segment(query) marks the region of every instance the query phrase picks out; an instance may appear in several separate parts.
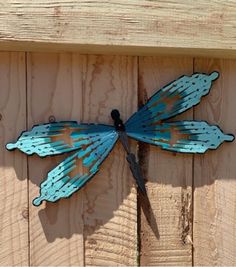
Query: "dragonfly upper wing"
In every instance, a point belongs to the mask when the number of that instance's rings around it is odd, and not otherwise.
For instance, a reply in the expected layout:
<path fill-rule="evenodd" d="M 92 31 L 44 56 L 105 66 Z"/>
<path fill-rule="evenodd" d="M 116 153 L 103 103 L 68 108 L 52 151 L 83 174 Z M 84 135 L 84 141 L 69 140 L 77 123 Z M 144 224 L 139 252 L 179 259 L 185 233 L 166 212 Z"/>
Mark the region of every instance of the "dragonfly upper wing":
<path fill-rule="evenodd" d="M 67 122 L 58 122 L 39 125 L 34 126 L 30 131 L 23 132 L 16 142 L 7 144 L 7 149 L 11 150 L 17 148 L 26 154 L 31 155 L 35 153 L 42 157 L 50 155 L 56 155 L 75 150 L 81 148 L 90 144 L 96 141 L 102 136 L 107 135 L 114 132 L 114 127 L 106 125 L 96 124 L 79 124 L 74 121 L 69 121 Z"/>
<path fill-rule="evenodd" d="M 159 146 L 163 149 L 176 152 L 191 153 L 203 153 L 209 149 L 216 149 L 222 142 L 227 141 L 234 141 L 234 136 L 229 134 L 225 134 L 221 131 L 219 127 L 210 125 L 204 121 L 180 121 L 178 122 L 164 123 L 156 124 L 149 123 L 143 128 L 131 130 L 127 131 L 127 135 L 137 140 Z"/>
<path fill-rule="evenodd" d="M 33 203 L 35 206 L 39 206 L 43 200 L 54 202 L 62 198 L 68 197 L 81 188 L 86 182 L 92 178 L 99 169 L 99 167 L 104 160 L 108 155 L 114 146 L 118 138 L 118 135 L 115 130 L 106 133 L 100 134 L 98 138 L 89 144 L 80 149 L 60 163 L 60 164 L 48 173 L 46 180 L 41 183 L 40 188 L 40 196 L 34 199 Z"/>
<path fill-rule="evenodd" d="M 191 77 L 187 76 L 183 76 L 164 87 L 155 93 L 148 101 L 138 112 L 134 113 L 126 123 L 126 127 L 127 131 L 135 129 L 139 130 L 141 128 L 145 125 L 150 122 L 154 123 L 159 122 L 177 115 L 185 111 L 200 102 L 202 96 L 208 94 L 213 80 L 217 79 L 219 75 L 218 72 L 212 72 L 210 75 L 197 73 L 193 74 Z"/>

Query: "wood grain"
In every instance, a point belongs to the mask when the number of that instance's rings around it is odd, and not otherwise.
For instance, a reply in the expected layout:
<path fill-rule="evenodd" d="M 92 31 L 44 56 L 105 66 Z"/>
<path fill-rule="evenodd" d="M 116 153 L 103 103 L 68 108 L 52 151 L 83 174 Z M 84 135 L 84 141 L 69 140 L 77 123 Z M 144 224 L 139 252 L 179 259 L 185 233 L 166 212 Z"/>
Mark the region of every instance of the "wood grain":
<path fill-rule="evenodd" d="M 86 266 L 137 266 L 137 233 L 136 190 L 134 186 L 134 182 L 126 161 L 123 147 L 118 142 L 112 152 L 101 167 L 100 171 L 85 188 L 84 209 L 83 215 L 84 219 L 85 255 L 85 262 Z M 115 108 L 120 110 L 121 115 L 124 121 L 136 110 L 137 104 L 137 59 L 134 57 L 116 56 L 88 56 L 86 65 L 84 78 L 85 82 L 83 94 L 83 122 L 113 123 L 110 116 L 111 110 Z M 135 145 L 131 148 L 135 151 Z"/>
<path fill-rule="evenodd" d="M 0 252 L 1 250 L 0 263 L 1 266 L 24 266 L 28 265 L 28 206 L 27 173 L 27 167 L 26 156 L 18 152 L 8 152 L 5 148 L 6 143 L 14 141 L 18 136 L 26 127 L 26 93 L 25 70 L 25 53 L 0 53 L 0 204 Z"/>
<path fill-rule="evenodd" d="M 118 108 L 124 121 L 136 110 L 138 103 L 143 103 L 157 90 L 182 74 L 190 74 L 194 71 L 208 73 L 216 69 L 222 74 L 214 84 L 210 94 L 201 101 L 200 105 L 178 118 L 206 120 L 212 124 L 217 124 L 227 133 L 236 134 L 236 128 L 234 120 L 235 85 L 236 60 L 217 59 L 160 57 L 104 56 L 84 56 L 74 53 L 27 53 L 19 53 L 0 52 L 0 242 L 0 265 L 12 266 L 135 266 L 139 264 L 143 266 L 178 265 L 215 266 L 236 266 L 235 204 L 236 200 L 236 168 L 235 161 L 236 143 L 225 143 L 215 151 L 209 151 L 204 155 L 191 156 L 171 153 L 152 146 L 139 144 L 140 161 L 145 176 L 148 180 L 147 187 L 151 208 L 143 211 L 143 199 L 138 197 L 141 210 L 137 209 L 137 196 L 133 179 L 125 159 L 123 148 L 118 143 L 101 167 L 100 171 L 84 188 L 69 199 L 61 200 L 56 203 L 48 203 L 39 208 L 34 207 L 31 202 L 38 194 L 40 182 L 46 177 L 48 171 L 58 164 L 66 155 L 42 159 L 36 156 L 28 157 L 18 151 L 11 152 L 5 151 L 5 144 L 15 140 L 23 130 L 35 124 L 56 120 L 76 120 L 86 122 L 111 123 L 110 112 L 113 108 Z M 132 150 L 137 151 L 137 143 L 132 141 Z M 36 3 L 31 3 L 28 7 L 29 11 Z M 81 2 L 81 10 L 83 10 L 85 2 Z M 140 244 L 140 259 L 137 251 Z M 135 1 L 131 1 L 128 5 L 133 6 Z M 56 5 L 52 2 L 49 10 Z M 220 4 L 213 1 L 216 8 Z M 230 1 L 224 11 L 231 5 Z M 144 1 L 151 5 L 151 1 Z M 170 7 L 175 3 L 169 3 Z"/>
<path fill-rule="evenodd" d="M 121 0 L 117 1 L 97 0 L 92 1 L 88 0 L 79 1 L 57 0 L 50 1 L 46 0 L 41 1 L 21 0 L 1 0 L 0 29 L 1 34 L 0 43 L 0 49 L 47 50 L 75 50 L 84 53 L 107 53 L 144 54 L 148 55 L 160 53 L 171 54 L 180 54 L 228 57 L 236 56 L 236 45 L 235 32 L 236 22 L 235 18 L 236 14 L 235 0 L 228 0 L 221 1 L 217 0 L 209 1 L 201 0 L 197 1 L 179 0 L 169 1 L 161 0 L 157 1 L 143 0 Z"/>
<path fill-rule="evenodd" d="M 204 155 L 196 157 L 194 171 L 194 225 L 193 229 L 194 245 L 194 265 L 203 265 L 232 266 L 236 265 L 236 236 L 235 232 L 236 212 L 236 166 L 235 162 L 236 142 L 231 143 L 224 143 L 215 151 L 211 151 Z M 219 125 L 226 133 L 236 133 L 235 112 L 235 99 L 236 95 L 235 90 L 236 79 L 235 75 L 236 69 L 236 60 L 225 60 L 195 59 L 195 70 L 208 73 L 214 70 L 220 71 L 220 77 L 215 83 L 210 93 L 195 110 L 195 115 L 196 119 L 206 120 L 210 123 Z"/>
<path fill-rule="evenodd" d="M 146 145 L 142 145 L 140 149 L 141 163 L 144 174 L 148 180 L 146 185 L 151 206 L 149 213 L 145 217 L 143 210 L 141 213 L 141 223 L 140 232 L 141 252 L 140 261 L 141 265 L 148 266 L 179 265 L 188 266 L 192 266 L 192 247 L 191 243 L 192 233 L 192 217 L 191 213 L 192 201 L 192 155 L 177 154 L 164 151 L 157 147 Z M 193 66 L 193 62 L 191 58 L 171 58 L 141 57 L 139 61 L 139 80 L 140 102 L 143 102 L 155 92 L 163 86 L 175 79 L 184 74 L 188 75 L 192 74 Z M 192 119 L 192 111 L 189 111 L 180 118 Z"/>
<path fill-rule="evenodd" d="M 27 79 L 28 93 L 27 97 L 28 103 L 28 127 L 31 128 L 33 124 L 45 123 L 53 119 L 53 115 L 57 121 L 64 120 L 81 120 L 82 78 L 83 56 L 75 54 L 48 54 L 34 53 L 28 55 Z M 83 192 L 75 193 L 70 199 L 64 199 L 56 203 L 47 203 L 37 208 L 30 204 L 30 264 L 34 266 L 44 265 L 45 266 L 65 266 L 76 265 L 80 266 L 84 264 L 83 225 L 82 213 L 83 201 Z M 48 172 L 67 156 L 48 157 L 42 159 L 36 156 L 32 156 L 29 160 L 29 173 L 30 203 L 39 193 L 39 184 L 45 179 Z"/>

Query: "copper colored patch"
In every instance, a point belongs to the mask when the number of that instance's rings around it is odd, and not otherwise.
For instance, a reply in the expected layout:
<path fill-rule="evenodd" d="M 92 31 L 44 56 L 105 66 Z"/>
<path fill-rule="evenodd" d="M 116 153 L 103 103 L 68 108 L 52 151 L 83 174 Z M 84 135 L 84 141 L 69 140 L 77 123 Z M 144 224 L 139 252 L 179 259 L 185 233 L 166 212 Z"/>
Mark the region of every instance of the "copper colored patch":
<path fill-rule="evenodd" d="M 74 160 L 76 160 L 75 164 L 76 166 L 69 174 L 71 178 L 72 178 L 77 175 L 80 174 L 81 176 L 85 174 L 89 174 L 90 172 L 90 168 L 88 168 L 84 166 L 82 160 L 83 162 L 83 158 L 77 158 Z"/>
<path fill-rule="evenodd" d="M 160 120 L 161 121 L 156 121 L 150 124 L 150 125 L 155 126 L 161 126 L 163 122 Z M 158 130 L 159 132 L 159 129 L 157 129 Z M 164 131 L 166 131 L 165 129 Z M 161 131 L 162 130 L 160 130 L 160 131 Z"/>
<path fill-rule="evenodd" d="M 171 137 L 171 138 L 169 142 L 170 146 L 172 146 L 178 143 L 176 142 L 183 139 L 188 140 L 189 136 L 189 134 L 184 134 L 180 132 L 177 128 L 172 128 L 170 129 Z"/>
<path fill-rule="evenodd" d="M 181 99 L 181 96 L 177 95 L 175 95 L 175 96 L 167 98 L 163 101 L 166 105 L 166 111 L 171 111 L 173 108 L 175 103 Z"/>
<path fill-rule="evenodd" d="M 166 107 L 165 111 L 171 111 L 178 100 L 179 101 L 181 98 L 182 97 L 178 94 L 173 96 L 164 97 L 158 100 L 151 105 L 151 107 L 153 107 L 159 104 L 160 103 L 165 103 Z"/>
<path fill-rule="evenodd" d="M 60 141 L 64 141 L 64 143 L 71 147 L 75 146 L 74 145 L 74 142 L 73 137 L 72 139 L 70 135 L 74 132 L 79 132 L 79 130 L 77 130 L 75 131 L 74 129 L 67 127 L 69 128 L 64 128 L 60 130 L 58 130 L 59 134 L 55 134 L 55 135 L 50 137 L 52 140 L 52 142 Z M 78 141 L 77 139 L 76 142 Z"/>

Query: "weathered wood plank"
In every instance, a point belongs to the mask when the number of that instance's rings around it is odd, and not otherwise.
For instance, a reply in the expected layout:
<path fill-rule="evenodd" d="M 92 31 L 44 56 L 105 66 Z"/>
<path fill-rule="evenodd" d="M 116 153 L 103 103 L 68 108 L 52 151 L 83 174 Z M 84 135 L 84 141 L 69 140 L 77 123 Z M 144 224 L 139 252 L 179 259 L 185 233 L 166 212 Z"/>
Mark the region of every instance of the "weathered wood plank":
<path fill-rule="evenodd" d="M 79 1 L 55 0 L 51 1 L 45 0 L 41 1 L 21 0 L 1 0 L 0 27 L 0 49 L 47 50 L 79 50 L 84 53 L 99 53 L 152 54 L 162 53 L 216 56 L 225 57 L 236 57 L 236 40 L 235 35 L 236 19 L 236 8 L 235 1 L 229 0 L 221 1 L 217 0 L 209 1 L 202 0 L 196 1 L 180 0 L 168 1 L 162 0 L 158 1 L 138 0 L 101 1 L 97 0 L 91 1 L 87 0 Z"/>
<path fill-rule="evenodd" d="M 236 166 L 235 162 L 236 142 L 231 143 L 224 143 L 220 148 L 215 151 L 211 151 L 204 155 L 195 157 L 194 176 L 194 225 L 193 229 L 194 245 L 194 262 L 195 266 L 206 265 L 224 266 L 228 265 L 232 266 L 236 265 L 236 233 L 235 235 L 236 209 Z M 221 74 L 219 78 L 215 83 L 210 93 L 195 110 L 195 118 L 201 120 L 206 120 L 210 123 L 219 125 L 226 133 L 236 133 L 235 112 L 235 104 L 236 92 L 235 90 L 236 78 L 235 74 L 236 70 L 236 60 L 213 60 L 195 59 L 195 70 L 208 73 L 214 70 L 218 70 Z"/>
<path fill-rule="evenodd" d="M 57 121 L 64 120 L 77 120 L 81 119 L 82 77 L 83 57 L 76 54 L 34 54 L 28 54 L 28 77 L 27 81 L 28 87 L 28 125 L 29 129 L 33 124 L 46 123 L 55 116 Z M 66 266 L 83 265 L 84 259 L 83 241 L 82 198 L 82 192 L 75 194 L 69 199 L 63 199 L 56 203 L 47 203 L 37 208 L 30 204 L 30 261 L 32 266 L 40 266 L 61 265 Z M 45 179 L 47 172 L 57 165 L 66 155 L 40 159 L 38 156 L 32 156 L 29 160 L 29 173 L 30 203 L 39 193 L 39 184 Z"/>
<path fill-rule="evenodd" d="M 137 263 L 137 230 L 136 191 L 131 173 L 125 158 L 125 153 L 119 142 L 101 167 L 100 171 L 88 184 L 85 188 L 84 195 L 84 214 L 85 262 L 85 266 L 135 266 Z M 110 115 L 111 109 L 118 108 L 124 121 L 137 109 L 137 60 L 135 57 L 115 56 L 88 56 L 84 79 L 85 81 L 83 97 L 83 122 L 113 123 Z M 135 145 L 131 148 L 135 151 Z"/>
<path fill-rule="evenodd" d="M 26 93 L 25 70 L 25 53 L 0 53 L 0 204 L 0 252 L 1 250 L 0 263 L 1 266 L 28 266 L 28 201 L 27 178 L 27 162 L 25 156 L 17 151 L 9 153 L 5 148 L 6 143 L 14 141 L 18 136 L 26 127 Z"/>
<path fill-rule="evenodd" d="M 148 213 L 147 219 L 141 211 L 141 256 L 140 260 L 142 266 L 154 266 L 173 265 L 192 266 L 192 247 L 191 243 L 192 219 L 191 213 L 192 201 L 192 155 L 175 154 L 165 151 L 153 146 L 146 145 L 142 145 L 140 153 L 142 167 L 144 174 L 148 180 L 146 184 L 151 205 L 151 209 Z M 139 61 L 139 80 L 140 102 L 145 102 L 146 98 L 151 96 L 155 92 L 163 86 L 175 79 L 184 74 L 188 75 L 192 74 L 193 66 L 193 60 L 190 58 L 171 58 L 141 57 Z M 192 111 L 188 111 L 187 113 L 180 117 L 192 119 Z"/>

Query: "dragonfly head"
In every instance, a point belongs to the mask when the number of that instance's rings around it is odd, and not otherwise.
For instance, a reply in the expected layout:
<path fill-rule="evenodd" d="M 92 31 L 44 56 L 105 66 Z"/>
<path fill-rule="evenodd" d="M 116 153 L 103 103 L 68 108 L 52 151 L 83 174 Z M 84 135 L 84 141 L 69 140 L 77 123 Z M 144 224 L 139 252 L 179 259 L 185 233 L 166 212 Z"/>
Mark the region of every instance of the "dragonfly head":
<path fill-rule="evenodd" d="M 122 120 L 120 118 L 120 112 L 116 109 L 115 109 L 111 111 L 111 116 L 114 121 L 114 125 L 116 130 L 119 131 L 125 131 L 125 125 L 124 125 Z"/>

